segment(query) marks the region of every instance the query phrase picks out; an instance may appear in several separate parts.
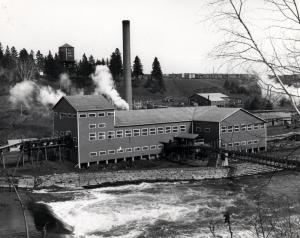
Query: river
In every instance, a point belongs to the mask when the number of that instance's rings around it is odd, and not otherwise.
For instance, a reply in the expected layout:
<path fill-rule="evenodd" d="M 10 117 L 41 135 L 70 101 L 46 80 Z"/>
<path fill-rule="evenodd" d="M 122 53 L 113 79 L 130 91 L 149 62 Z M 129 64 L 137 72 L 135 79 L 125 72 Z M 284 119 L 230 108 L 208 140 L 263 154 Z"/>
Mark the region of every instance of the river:
<path fill-rule="evenodd" d="M 224 223 L 224 213 L 229 212 L 231 220 L 231 227 L 235 237 L 256 237 L 254 228 L 255 218 L 259 218 L 258 214 L 261 214 L 260 218 L 267 224 L 271 221 L 277 224 L 283 224 L 287 217 L 295 223 L 300 221 L 300 174 L 287 172 L 281 172 L 274 175 L 270 174 L 266 175 L 241 178 L 233 180 L 211 180 L 189 183 L 142 183 L 138 185 L 129 185 L 83 190 L 56 192 L 58 191 L 39 191 L 42 193 L 54 195 L 59 201 L 50 201 L 46 202 L 60 219 L 74 228 L 73 234 L 64 237 L 84 237 L 88 238 L 105 237 L 188 237 L 213 237 L 210 228 L 214 228 L 215 236 L 230 237 L 228 225 Z M 278 236 L 274 232 L 273 237 Z M 258 207 L 258 196 L 260 202 Z"/>

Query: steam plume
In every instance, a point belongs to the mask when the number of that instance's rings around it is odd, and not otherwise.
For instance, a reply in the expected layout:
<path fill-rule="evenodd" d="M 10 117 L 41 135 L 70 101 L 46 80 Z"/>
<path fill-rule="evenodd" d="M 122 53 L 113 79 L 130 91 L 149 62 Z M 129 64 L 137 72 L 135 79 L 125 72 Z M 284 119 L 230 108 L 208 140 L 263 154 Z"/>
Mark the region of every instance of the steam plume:
<path fill-rule="evenodd" d="M 65 95 L 61 90 L 55 90 L 49 86 L 41 86 L 37 85 L 34 81 L 26 80 L 16 84 L 15 86 L 10 89 L 10 97 L 9 99 L 13 104 L 22 103 L 28 108 L 32 107 L 34 101 L 36 100 L 42 104 L 42 105 L 46 106 L 55 104 L 61 97 Z"/>
<path fill-rule="evenodd" d="M 60 75 L 60 89 L 64 90 L 65 92 L 69 93 L 70 89 L 71 91 L 72 84 L 70 78 L 69 80 L 69 75 L 67 73 L 63 73 L 61 74 Z"/>
<path fill-rule="evenodd" d="M 265 74 L 260 74 L 262 75 L 258 75 L 259 79 L 258 84 L 260 86 L 262 93 L 263 97 L 273 101 L 273 102 L 277 102 L 281 99 L 284 98 L 289 99 L 288 95 L 285 92 L 282 88 L 280 84 L 273 79 L 269 77 L 269 76 Z M 296 103 L 299 104 L 300 100 L 299 101 L 300 97 L 299 88 L 292 86 L 285 85 L 285 86 L 287 90 L 293 97 Z"/>
<path fill-rule="evenodd" d="M 113 103 L 117 108 L 122 109 L 129 110 L 129 106 L 127 102 L 123 99 L 120 96 L 115 87 L 114 80 L 113 82 L 112 76 L 107 66 L 101 65 L 97 65 L 94 74 L 92 74 L 92 78 L 96 86 L 94 93 L 94 95 L 98 95 L 102 94 L 106 96 L 110 99 L 111 99 Z"/>

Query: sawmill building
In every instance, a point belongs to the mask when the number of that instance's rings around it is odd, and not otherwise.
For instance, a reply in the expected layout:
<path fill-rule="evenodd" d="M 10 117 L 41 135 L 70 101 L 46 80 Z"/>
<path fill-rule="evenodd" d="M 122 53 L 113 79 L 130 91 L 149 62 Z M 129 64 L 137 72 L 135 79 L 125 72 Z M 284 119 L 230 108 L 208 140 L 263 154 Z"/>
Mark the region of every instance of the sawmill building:
<path fill-rule="evenodd" d="M 266 150 L 266 122 L 262 119 L 240 108 L 223 108 L 211 106 L 197 107 L 174 107 L 158 109 L 134 110 L 119 110 L 115 109 L 112 103 L 103 96 L 63 96 L 53 108 L 54 114 L 54 124 L 53 129 L 55 135 L 64 135 L 71 134 L 76 144 L 72 158 L 80 167 L 94 162 L 96 163 L 132 159 L 144 157 L 157 156 L 162 152 L 163 146 L 163 142 L 168 142 L 176 137 L 191 135 L 198 135 L 203 138 L 205 143 L 231 150 L 240 150 L 251 152 Z"/>

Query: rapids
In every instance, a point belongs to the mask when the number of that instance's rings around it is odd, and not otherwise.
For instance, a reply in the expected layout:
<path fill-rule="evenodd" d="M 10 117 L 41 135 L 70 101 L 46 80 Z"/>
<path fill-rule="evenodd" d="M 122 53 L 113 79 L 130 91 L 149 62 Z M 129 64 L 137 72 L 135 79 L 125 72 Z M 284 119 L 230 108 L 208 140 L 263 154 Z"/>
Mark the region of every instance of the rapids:
<path fill-rule="evenodd" d="M 64 237 L 84 237 L 88 238 L 105 237 L 122 237 L 126 238 L 143 237 L 213 237 L 209 228 L 214 224 L 215 234 L 221 237 L 230 237 L 227 226 L 224 222 L 223 214 L 228 211 L 231 215 L 232 229 L 235 237 L 256 237 L 253 228 L 253 218 L 257 213 L 257 201 L 258 195 L 265 213 L 272 214 L 276 209 L 283 217 L 288 205 L 293 220 L 299 221 L 300 215 L 300 175 L 283 172 L 273 176 L 269 175 L 243 178 L 232 180 L 212 180 L 190 183 L 144 183 L 137 185 L 130 185 L 82 190 L 57 192 L 44 190 L 40 193 L 55 195 L 59 201 L 45 202 L 53 211 L 58 218 L 74 228 L 73 235 Z M 63 196 L 68 198 L 62 201 Z"/>

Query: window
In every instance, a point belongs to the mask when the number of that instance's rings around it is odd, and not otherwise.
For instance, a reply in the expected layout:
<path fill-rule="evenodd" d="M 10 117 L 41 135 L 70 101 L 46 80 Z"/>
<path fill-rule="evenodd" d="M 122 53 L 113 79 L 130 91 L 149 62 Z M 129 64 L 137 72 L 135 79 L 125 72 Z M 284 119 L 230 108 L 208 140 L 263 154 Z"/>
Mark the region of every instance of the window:
<path fill-rule="evenodd" d="M 172 132 L 175 133 L 179 132 L 178 131 L 178 126 L 173 126 L 172 128 Z"/>
<path fill-rule="evenodd" d="M 99 156 L 102 156 L 106 155 L 106 151 L 99 151 Z"/>
<path fill-rule="evenodd" d="M 77 143 L 77 137 L 73 137 L 73 142 L 76 143 Z"/>
<path fill-rule="evenodd" d="M 64 118 L 66 115 L 65 113 L 60 113 L 60 119 Z"/>
<path fill-rule="evenodd" d="M 89 118 L 92 118 L 96 117 L 96 113 L 89 113 Z"/>
<path fill-rule="evenodd" d="M 116 130 L 116 138 L 123 138 L 123 131 L 122 130 L 118 130 L 117 132 Z"/>
<path fill-rule="evenodd" d="M 149 150 L 149 146 L 143 146 L 142 149 L 143 151 L 148 150 Z"/>
<path fill-rule="evenodd" d="M 98 140 L 104 140 L 105 138 L 105 132 L 98 132 Z"/>
<path fill-rule="evenodd" d="M 68 117 L 71 118 L 72 118 L 72 114 L 70 113 L 68 113 Z"/>
<path fill-rule="evenodd" d="M 221 128 L 221 132 L 225 133 L 227 128 L 226 126 L 222 126 Z"/>
<path fill-rule="evenodd" d="M 241 127 L 241 131 L 246 131 L 246 125 L 242 124 Z"/>
<path fill-rule="evenodd" d="M 54 116 L 57 117 L 58 116 L 58 112 L 54 112 Z"/>
<path fill-rule="evenodd" d="M 89 133 L 89 140 L 92 141 L 96 140 L 97 138 L 96 137 L 96 133 Z"/>
<path fill-rule="evenodd" d="M 108 131 L 107 134 L 107 138 L 110 139 L 114 139 L 115 137 L 115 131 Z"/>
<path fill-rule="evenodd" d="M 97 156 L 97 152 L 91 152 L 89 153 L 90 157 L 96 157 Z"/>
<path fill-rule="evenodd" d="M 133 136 L 135 137 L 140 136 L 140 129 L 133 129 Z"/>
<path fill-rule="evenodd" d="M 71 131 L 66 131 L 65 133 L 66 137 L 68 134 L 68 136 L 72 134 Z"/>
<path fill-rule="evenodd" d="M 87 114 L 85 113 L 79 114 L 79 117 L 82 118 L 86 118 L 87 116 Z"/>
<path fill-rule="evenodd" d="M 108 154 L 110 155 L 111 154 L 115 154 L 115 150 L 108 150 Z"/>
<path fill-rule="evenodd" d="M 222 148 L 226 148 L 226 143 L 222 143 L 221 146 Z"/>
<path fill-rule="evenodd" d="M 246 145 L 248 143 L 246 141 L 242 141 L 241 144 L 242 145 Z"/>
<path fill-rule="evenodd" d="M 64 131 L 60 131 L 60 136 L 64 136 L 65 134 L 65 132 Z"/>
<path fill-rule="evenodd" d="M 234 131 L 237 132 L 241 131 L 240 130 L 240 127 L 237 125 L 234 126 Z"/>
<path fill-rule="evenodd" d="M 156 133 L 156 128 L 150 128 L 149 131 L 149 135 L 155 135 Z"/>
<path fill-rule="evenodd" d="M 233 132 L 233 126 L 228 126 L 227 128 L 227 132 Z"/>
<path fill-rule="evenodd" d="M 124 149 L 120 147 L 121 148 L 117 149 L 117 153 L 124 153 Z"/>
<path fill-rule="evenodd" d="M 132 137 L 132 130 L 125 130 L 125 137 Z"/>
<path fill-rule="evenodd" d="M 144 136 L 148 136 L 148 128 L 142 128 L 141 131 L 141 135 Z"/>
<path fill-rule="evenodd" d="M 228 143 L 228 147 L 232 147 L 234 145 L 232 143 Z"/>
<path fill-rule="evenodd" d="M 164 128 L 162 127 L 158 127 L 157 130 L 157 134 L 163 134 L 164 132 Z"/>
<path fill-rule="evenodd" d="M 207 133 L 211 132 L 211 128 L 206 128 L 203 130 Z"/>
<path fill-rule="evenodd" d="M 98 117 L 104 117 L 105 115 L 105 113 L 104 112 L 100 112 L 99 114 L 98 112 Z"/>
<path fill-rule="evenodd" d="M 248 145 L 251 145 L 252 143 L 251 139 L 250 141 L 247 142 Z"/>
<path fill-rule="evenodd" d="M 171 126 L 166 126 L 165 128 L 165 132 L 166 134 L 171 133 Z"/>
<path fill-rule="evenodd" d="M 255 130 L 259 129 L 259 124 L 254 124 L 253 129 Z"/>
<path fill-rule="evenodd" d="M 134 147 L 134 151 L 136 152 L 140 151 L 140 147 Z"/>
<path fill-rule="evenodd" d="M 186 132 L 186 125 L 180 125 L 180 132 Z"/>
<path fill-rule="evenodd" d="M 125 152 L 132 152 L 132 148 L 127 148 L 126 147 Z"/>
<path fill-rule="evenodd" d="M 107 112 L 107 116 L 114 116 L 114 112 Z"/>
<path fill-rule="evenodd" d="M 98 128 L 104 128 L 106 125 L 106 123 L 99 123 L 98 126 Z"/>
<path fill-rule="evenodd" d="M 261 125 L 260 123 L 260 128 L 263 129 L 264 129 L 265 125 L 264 127 L 264 123 L 262 123 Z"/>
<path fill-rule="evenodd" d="M 252 125 L 248 125 L 247 128 L 248 131 L 251 131 L 252 129 Z"/>
<path fill-rule="evenodd" d="M 89 129 L 95 129 L 96 128 L 96 124 L 89 124 Z"/>
<path fill-rule="evenodd" d="M 73 118 L 77 118 L 77 114 L 73 114 Z"/>
<path fill-rule="evenodd" d="M 201 127 L 196 127 L 196 132 L 199 133 L 203 130 L 202 129 Z"/>
<path fill-rule="evenodd" d="M 234 142 L 234 146 L 240 146 L 240 142 Z"/>
<path fill-rule="evenodd" d="M 150 148 L 150 150 L 155 150 L 156 149 L 156 145 L 151 145 Z"/>
<path fill-rule="evenodd" d="M 163 145 L 159 144 L 158 146 L 157 144 L 157 149 L 162 149 L 163 147 Z"/>
<path fill-rule="evenodd" d="M 253 144 L 258 144 L 258 140 L 253 140 Z"/>

